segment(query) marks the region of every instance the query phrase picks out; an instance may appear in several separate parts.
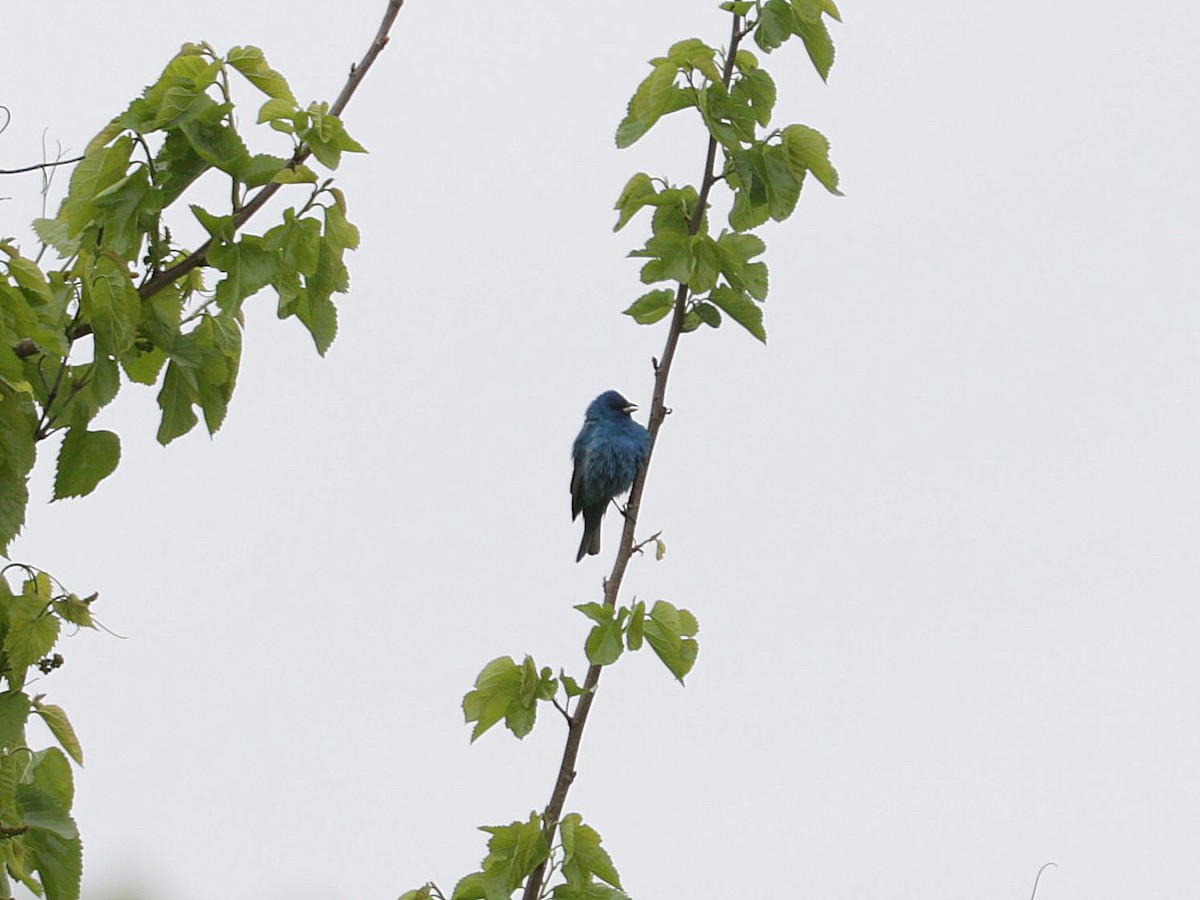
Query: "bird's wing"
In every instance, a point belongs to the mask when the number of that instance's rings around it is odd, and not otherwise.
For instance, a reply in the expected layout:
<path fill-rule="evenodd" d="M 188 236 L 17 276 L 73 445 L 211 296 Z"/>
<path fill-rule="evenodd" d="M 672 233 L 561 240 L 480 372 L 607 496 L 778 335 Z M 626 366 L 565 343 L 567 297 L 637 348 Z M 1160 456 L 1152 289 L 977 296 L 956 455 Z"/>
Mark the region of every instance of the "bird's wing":
<path fill-rule="evenodd" d="M 578 517 L 582 510 L 583 502 L 583 489 L 582 485 L 583 471 L 582 461 L 577 453 L 575 457 L 574 466 L 570 484 L 572 520 Z"/>

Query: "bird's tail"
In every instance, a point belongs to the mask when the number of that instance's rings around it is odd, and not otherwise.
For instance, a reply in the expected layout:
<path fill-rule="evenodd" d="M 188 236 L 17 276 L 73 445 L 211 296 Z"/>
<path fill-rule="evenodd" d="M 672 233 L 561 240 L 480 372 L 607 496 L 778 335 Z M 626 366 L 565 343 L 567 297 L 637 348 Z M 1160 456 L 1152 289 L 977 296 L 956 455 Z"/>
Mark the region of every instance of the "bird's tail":
<path fill-rule="evenodd" d="M 594 509 L 584 509 L 584 529 L 580 545 L 577 553 L 576 562 L 580 562 L 585 555 L 598 555 L 601 548 L 601 526 L 606 506 L 602 506 L 598 511 Z"/>

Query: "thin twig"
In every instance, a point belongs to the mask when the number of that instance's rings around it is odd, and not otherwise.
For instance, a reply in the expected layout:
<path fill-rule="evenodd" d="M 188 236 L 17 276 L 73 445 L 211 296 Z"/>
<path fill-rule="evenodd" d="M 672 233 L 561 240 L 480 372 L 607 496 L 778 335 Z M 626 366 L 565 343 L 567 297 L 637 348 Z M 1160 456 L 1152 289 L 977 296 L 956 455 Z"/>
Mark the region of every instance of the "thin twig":
<path fill-rule="evenodd" d="M 660 429 L 667 414 L 665 402 L 667 383 L 685 318 L 688 295 L 688 285 L 680 283 L 663 352 L 654 365 L 654 390 L 649 419 L 650 448 L 645 463 L 637 473 L 625 509 L 625 522 L 619 549 L 609 576 L 604 582 L 604 605 L 615 606 L 626 569 L 633 554 L 638 513 L 650 462 Z M 573 715 L 552 795 L 543 815 L 543 832 L 548 846 L 552 844 L 569 789 L 576 775 L 575 766 L 583 733 L 603 666 L 593 665 L 588 670 L 581 695 Z M 718 143 L 710 133 L 699 195 L 689 225 L 689 234 L 696 235 L 702 223 L 710 192 L 717 179 L 714 170 Z M 742 17 L 734 14 L 722 80 L 727 89 L 731 83 L 737 46 L 743 34 L 740 28 Z M 546 873 L 546 863 L 542 862 L 528 877 L 522 900 L 538 900 Z"/>
<path fill-rule="evenodd" d="M 1030 900 L 1035 900 L 1041 876 L 1048 867 L 1057 867 L 1056 862 L 1047 862 L 1041 866 L 1036 875 Z"/>
<path fill-rule="evenodd" d="M 72 164 L 82 161 L 84 157 L 80 156 L 74 158 L 49 161 L 14 169 L 0 169 L 0 175 L 7 175 L 20 174 L 40 170 L 50 169 L 58 166 Z"/>

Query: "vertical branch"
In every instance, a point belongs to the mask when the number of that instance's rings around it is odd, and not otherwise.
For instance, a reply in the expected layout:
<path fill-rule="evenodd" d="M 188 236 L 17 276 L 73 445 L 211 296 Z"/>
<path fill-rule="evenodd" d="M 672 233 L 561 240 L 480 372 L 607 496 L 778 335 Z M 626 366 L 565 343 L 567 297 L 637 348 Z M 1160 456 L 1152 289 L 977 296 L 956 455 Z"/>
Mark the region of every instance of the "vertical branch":
<path fill-rule="evenodd" d="M 659 432 L 667 415 L 666 392 L 670 373 L 683 327 L 689 293 L 688 285 L 681 282 L 678 287 L 669 328 L 661 357 L 655 361 L 654 389 L 649 418 L 650 448 L 645 463 L 638 471 L 629 495 L 620 545 L 609 576 L 604 583 L 604 605 L 615 606 L 626 570 L 633 553 L 638 514 L 649 467 Z M 544 834 L 548 845 L 552 845 L 568 792 L 576 774 L 575 766 L 583 733 L 603 667 L 592 664 L 587 673 L 575 712 L 571 716 L 563 755 L 550 800 L 544 811 Z M 696 235 L 702 224 L 711 190 L 718 178 L 715 170 L 718 141 L 710 133 L 698 198 L 689 223 L 689 234 Z M 722 81 L 727 90 L 731 83 L 737 46 L 744 34 L 740 27 L 743 17 L 733 14 L 730 39 L 722 73 Z M 545 876 L 547 862 L 543 861 L 528 877 L 522 900 L 538 900 Z"/>

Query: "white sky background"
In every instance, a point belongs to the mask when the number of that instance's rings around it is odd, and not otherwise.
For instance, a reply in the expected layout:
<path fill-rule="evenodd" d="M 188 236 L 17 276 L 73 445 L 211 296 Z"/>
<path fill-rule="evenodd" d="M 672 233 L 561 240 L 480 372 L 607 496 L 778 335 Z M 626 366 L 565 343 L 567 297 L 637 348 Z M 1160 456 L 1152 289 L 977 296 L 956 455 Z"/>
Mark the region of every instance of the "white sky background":
<path fill-rule="evenodd" d="M 599 829 L 634 897 L 1023 898 L 1046 860 L 1039 900 L 1192 896 L 1200 882 L 1200 682 L 1197 544 L 1200 540 L 1197 102 L 1200 7 L 1181 3 L 1060 2 L 1019 11 L 999 2 L 866 4 L 845 0 L 830 86 L 820 84 L 797 41 L 764 60 L 781 88 L 776 121 L 808 123 L 829 135 L 846 198 L 807 185 L 794 220 L 762 229 L 772 274 L 765 350 L 734 325 L 684 338 L 643 510 L 642 532 L 664 529 L 668 558 L 633 565 L 624 598 L 668 599 L 700 616 L 701 657 L 684 690 L 645 652 L 605 673 L 568 807 Z M 431 878 L 448 891 L 485 853 L 478 825 L 510 822 L 547 802 L 564 732 L 552 709 L 522 744 L 498 730 L 470 748 L 458 703 L 485 662 L 507 653 L 582 674 L 585 620 L 570 606 L 598 598 L 618 529 L 608 521 L 602 558 L 573 563 L 580 527 L 568 521 L 569 446 L 590 398 L 611 386 L 646 406 L 664 327 L 638 328 L 618 313 L 640 292 L 637 262 L 622 258 L 644 230 L 611 235 L 613 201 L 633 171 L 697 180 L 704 138 L 687 114 L 626 152 L 611 137 L 648 59 L 685 36 L 724 42 L 727 20 L 707 1 L 445 4 L 411 0 L 345 119 L 372 155 L 347 158 L 338 177 L 363 236 L 334 349 L 320 361 L 298 322 L 276 323 L 269 293 L 251 301 L 242 374 L 224 430 L 157 447 L 154 392 L 131 385 L 97 423 L 123 435 L 124 462 L 90 499 L 48 505 L 53 448 L 44 448 L 27 529 L 12 551 L 83 594 L 99 589 L 98 616 L 127 640 L 89 632 L 65 642 L 66 667 L 39 685 L 71 713 L 88 758 L 77 778 L 87 900 L 388 899 Z M 10 9 L 0 88 L 14 122 L 0 138 L 0 168 L 38 161 L 42 131 L 75 152 L 153 78 L 183 40 L 259 44 L 302 99 L 333 98 L 376 27 L 383 2 L 344 4 L 311 14 L 281 3 L 126 3 Z M 0 180 L 0 231 L 22 235 L 40 205 L 36 175 Z"/>

